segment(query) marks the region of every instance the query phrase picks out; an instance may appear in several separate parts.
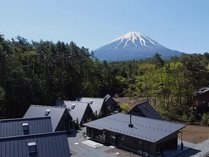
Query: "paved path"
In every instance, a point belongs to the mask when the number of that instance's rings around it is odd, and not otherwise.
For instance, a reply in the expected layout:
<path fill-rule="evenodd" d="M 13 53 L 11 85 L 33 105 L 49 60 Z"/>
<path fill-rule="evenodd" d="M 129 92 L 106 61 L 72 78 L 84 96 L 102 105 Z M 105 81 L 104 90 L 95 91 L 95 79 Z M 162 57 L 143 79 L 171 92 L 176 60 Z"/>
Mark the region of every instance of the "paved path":
<path fill-rule="evenodd" d="M 205 154 L 209 153 L 209 139 L 203 142 L 198 144 L 194 144 L 189 142 L 184 141 L 184 146 L 191 148 L 189 149 L 183 153 L 179 155 L 175 156 L 178 157 L 204 157 Z"/>
<path fill-rule="evenodd" d="M 68 140 L 72 156 L 73 157 L 116 157 L 116 155 L 115 154 L 107 153 L 106 151 L 113 148 L 108 147 L 96 142 L 85 139 L 84 138 L 81 131 L 77 133 L 76 137 L 69 137 Z"/>

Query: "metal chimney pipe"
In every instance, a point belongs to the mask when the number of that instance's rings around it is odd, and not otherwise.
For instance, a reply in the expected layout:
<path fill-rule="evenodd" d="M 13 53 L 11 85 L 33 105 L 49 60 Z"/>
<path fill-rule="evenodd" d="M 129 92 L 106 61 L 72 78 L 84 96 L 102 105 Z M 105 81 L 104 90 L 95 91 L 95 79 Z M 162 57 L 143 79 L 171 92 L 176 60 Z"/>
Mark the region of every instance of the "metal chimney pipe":
<path fill-rule="evenodd" d="M 129 127 L 132 128 L 133 128 L 134 125 L 132 123 L 132 115 L 130 113 L 130 120 Z"/>

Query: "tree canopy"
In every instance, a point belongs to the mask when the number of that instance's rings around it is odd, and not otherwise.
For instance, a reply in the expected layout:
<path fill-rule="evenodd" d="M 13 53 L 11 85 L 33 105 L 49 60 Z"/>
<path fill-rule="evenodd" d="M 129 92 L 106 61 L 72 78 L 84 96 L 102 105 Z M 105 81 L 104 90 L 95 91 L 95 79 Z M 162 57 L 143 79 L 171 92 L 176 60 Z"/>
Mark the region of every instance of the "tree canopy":
<path fill-rule="evenodd" d="M 40 104 L 53 105 L 59 100 L 63 99 L 76 100 L 74 99 L 81 96 L 98 97 L 103 97 L 108 93 L 112 95 L 144 97 L 148 99 L 152 98 L 156 99 L 155 107 L 164 116 L 172 119 L 189 113 L 190 111 L 192 93 L 201 87 L 209 85 L 209 54 L 189 54 L 167 60 L 164 59 L 158 54 L 148 59 L 136 61 L 116 62 L 109 63 L 105 61 L 98 61 L 88 49 L 83 47 L 78 47 L 74 42 L 66 43 L 59 41 L 56 44 L 50 41 L 30 42 L 26 39 L 19 36 L 15 39 L 10 40 L 6 40 L 0 34 L 0 117 L 21 117 L 25 112 L 30 104 Z"/>

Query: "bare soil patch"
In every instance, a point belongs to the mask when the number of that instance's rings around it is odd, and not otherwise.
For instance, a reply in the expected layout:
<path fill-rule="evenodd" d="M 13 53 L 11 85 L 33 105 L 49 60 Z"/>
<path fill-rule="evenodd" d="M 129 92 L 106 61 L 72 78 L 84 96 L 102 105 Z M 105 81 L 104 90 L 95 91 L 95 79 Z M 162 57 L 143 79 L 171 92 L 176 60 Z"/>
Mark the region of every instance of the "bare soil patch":
<path fill-rule="evenodd" d="M 131 109 L 136 105 L 143 102 L 148 101 L 148 98 L 144 97 L 114 97 L 114 99 L 119 105 L 123 105 L 125 103 L 129 105 L 130 109 Z M 154 98 L 149 98 L 149 103 L 154 106 L 157 104 L 156 99 Z"/>
<path fill-rule="evenodd" d="M 209 139 L 209 127 L 194 125 L 188 125 L 182 130 L 182 134 L 183 140 L 193 143 L 197 144 L 202 142 L 208 139 Z M 179 133 L 179 137 L 181 136 Z"/>

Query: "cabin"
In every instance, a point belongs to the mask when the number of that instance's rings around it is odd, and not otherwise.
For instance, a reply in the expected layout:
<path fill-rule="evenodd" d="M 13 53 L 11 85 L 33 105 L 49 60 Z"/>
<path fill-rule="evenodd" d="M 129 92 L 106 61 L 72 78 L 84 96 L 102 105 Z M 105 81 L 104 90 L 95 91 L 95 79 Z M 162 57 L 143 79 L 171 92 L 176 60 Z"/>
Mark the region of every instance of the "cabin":
<path fill-rule="evenodd" d="M 136 105 L 128 112 L 128 114 L 132 114 L 132 115 L 145 117 L 150 118 L 157 119 L 161 120 L 162 119 L 159 113 L 150 105 L 148 101 L 145 102 L 141 103 L 140 103 Z"/>
<path fill-rule="evenodd" d="M 51 119 L 50 117 L 40 117 L 36 118 L 26 118 L 8 119 L 0 120 L 0 138 L 3 137 L 18 136 L 35 134 L 52 132 L 52 128 Z"/>
<path fill-rule="evenodd" d="M 0 138 L 0 148 L 1 156 L 4 157 L 71 157 L 71 155 L 68 143 L 67 136 L 65 132 L 58 132 L 54 133 L 47 133 L 28 135 L 20 136 L 8 137 Z"/>
<path fill-rule="evenodd" d="M 193 108 L 195 109 L 198 114 L 208 113 L 209 111 L 209 87 L 203 87 L 201 88 L 196 92 L 193 93 L 193 97 L 192 104 Z"/>
<path fill-rule="evenodd" d="M 69 131 L 71 130 L 72 122 L 72 118 L 70 114 L 69 113 L 66 108 L 61 107 L 49 106 L 35 105 L 31 105 L 28 109 L 23 118 L 29 118 L 46 117 L 51 117 L 52 127 L 53 132 L 58 131 Z"/>
<path fill-rule="evenodd" d="M 107 95 L 103 98 L 96 98 L 82 97 L 77 99 L 77 101 L 82 102 L 88 102 L 94 114 L 97 118 L 104 117 L 110 115 L 114 112 L 118 110 L 119 110 L 119 105 L 114 101 L 110 95 Z"/>
<path fill-rule="evenodd" d="M 81 102 L 85 102 L 89 104 L 93 112 L 95 117 L 101 117 L 105 114 L 103 110 L 104 99 L 102 98 L 93 98 L 81 97 L 83 98 L 78 98 L 77 101 Z"/>
<path fill-rule="evenodd" d="M 120 107 L 116 101 L 108 94 L 104 97 L 105 112 L 105 113 L 109 113 L 107 114 L 109 115 L 116 111 L 116 112 L 119 111 L 120 111 Z"/>
<path fill-rule="evenodd" d="M 65 107 L 69 113 L 72 117 L 72 120 L 78 125 L 82 125 L 82 124 L 93 120 L 94 118 L 95 120 L 94 114 L 89 104 L 90 103 L 84 102 L 73 101 L 69 101 L 63 100 L 65 101 L 59 101 L 56 105 L 56 106 Z"/>
<path fill-rule="evenodd" d="M 143 156 L 154 156 L 163 155 L 165 151 L 173 150 L 177 149 L 178 145 L 178 132 L 185 127 L 185 125 L 159 120 L 148 118 L 120 113 L 118 113 L 84 124 L 86 127 L 86 132 L 87 136 L 91 139 L 104 144 L 111 145 L 136 153 Z"/>

